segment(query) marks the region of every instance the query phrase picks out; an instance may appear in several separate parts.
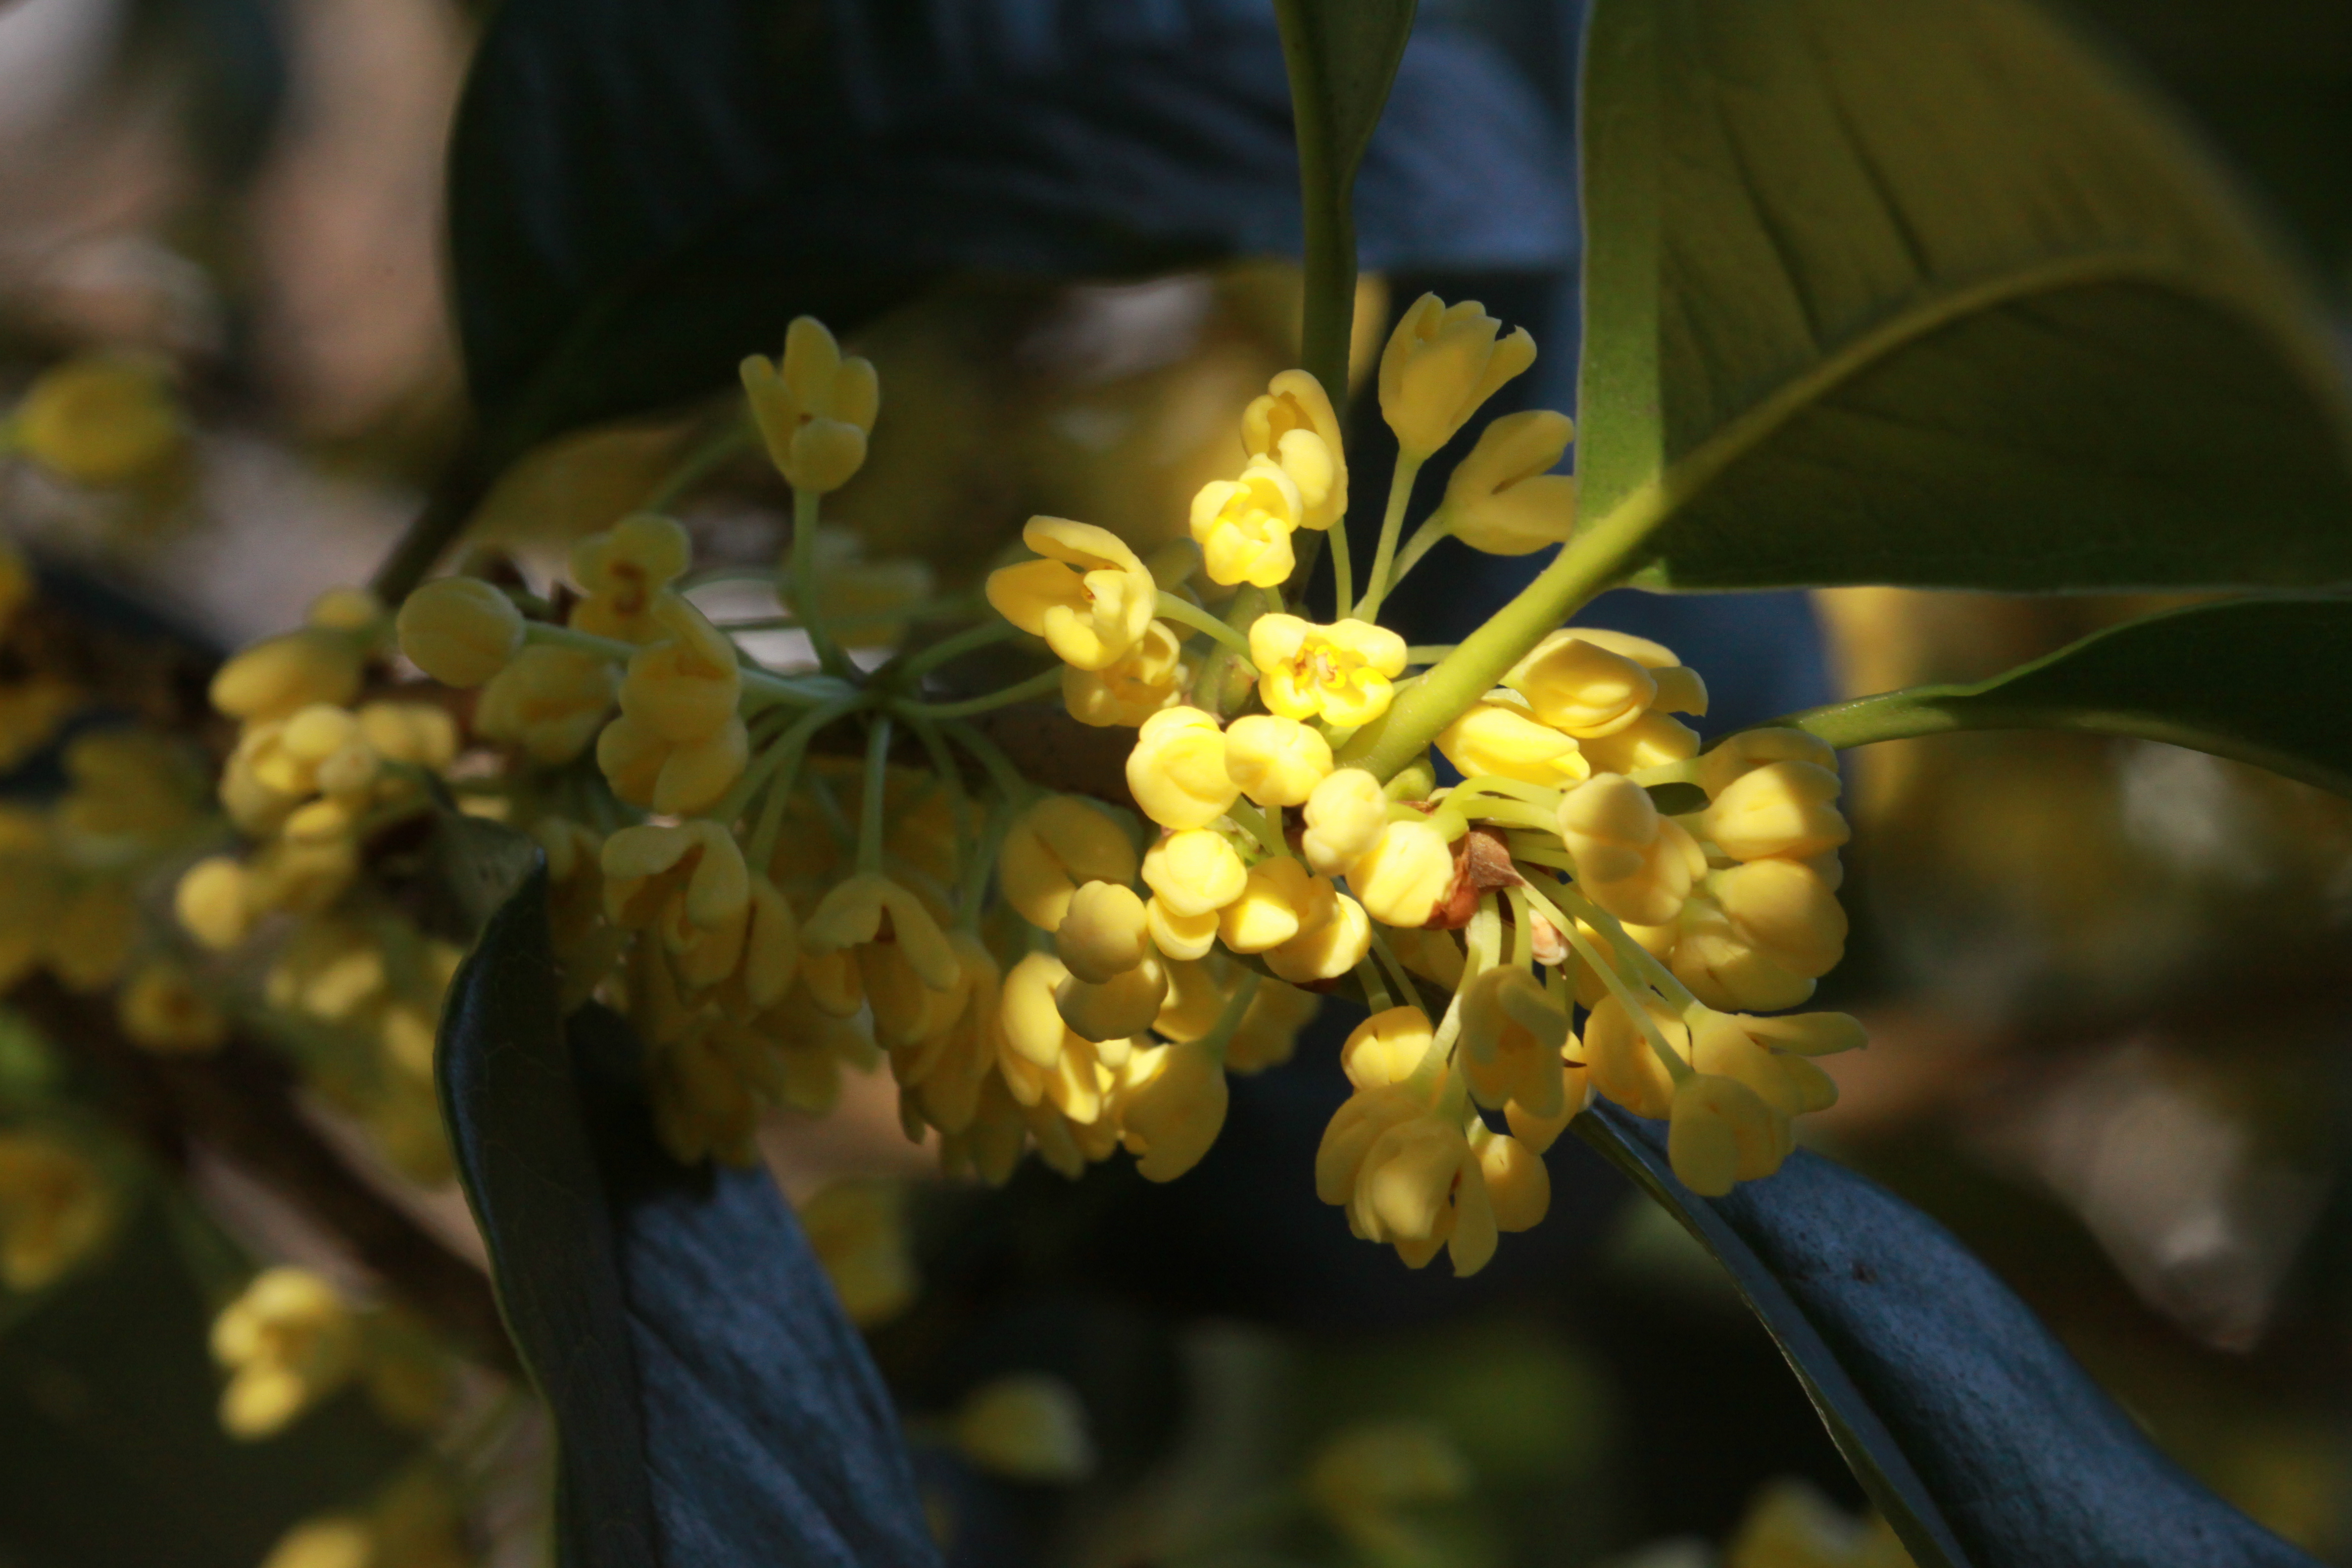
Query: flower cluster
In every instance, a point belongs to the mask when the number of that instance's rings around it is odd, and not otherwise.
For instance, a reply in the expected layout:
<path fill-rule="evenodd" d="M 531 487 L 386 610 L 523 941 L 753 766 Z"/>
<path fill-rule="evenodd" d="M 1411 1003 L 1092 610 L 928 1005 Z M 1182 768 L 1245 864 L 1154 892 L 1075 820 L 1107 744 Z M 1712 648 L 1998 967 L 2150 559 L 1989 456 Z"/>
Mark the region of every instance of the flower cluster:
<path fill-rule="evenodd" d="M 1644 1116 L 1670 1118 L 1674 1167 L 1696 1191 L 1715 1194 L 1778 1168 L 1796 1114 L 1829 1104 L 1834 1089 L 1808 1058 L 1861 1043 L 1843 1015 L 1757 1016 L 1801 1004 L 1843 951 L 1836 849 L 1846 837 L 1832 754 L 1798 731 L 1752 731 L 1706 754 L 1681 718 L 1706 710 L 1703 680 L 1658 644 L 1607 630 L 1569 627 L 1538 641 L 1490 690 L 1470 692 L 1433 743 L 1461 782 L 1441 789 L 1432 756 L 1387 778 L 1349 764 L 1351 742 L 1382 720 L 1410 668 L 1434 662 L 1374 619 L 1381 601 L 1439 534 L 1514 554 L 1564 539 L 1574 525 L 1573 479 L 1549 475 L 1572 434 L 1564 416 L 1538 411 L 1493 421 L 1456 472 L 1445 500 L 1400 557 L 1395 542 L 1413 470 L 1533 357 L 1533 344 L 1470 305 L 1423 299 L 1405 314 L 1381 358 L 1379 394 L 1402 453 L 1367 594 L 1354 607 L 1338 521 L 1348 470 L 1329 397 L 1303 372 L 1285 372 L 1244 414 L 1243 473 L 1202 489 L 1191 517 L 1206 584 L 1193 594 L 1185 571 L 1150 567 L 1104 531 L 1056 518 L 1033 520 L 1024 540 L 1042 558 L 995 574 L 990 601 L 1062 658 L 1068 710 L 1082 722 L 1133 724 L 1127 788 L 1159 833 L 1138 860 L 1106 820 L 1070 802 L 1030 830 L 1053 847 L 1051 878 L 1032 870 L 1024 839 L 1005 847 L 1005 895 L 1055 945 L 1027 963 L 1054 982 L 1031 1033 L 1067 1037 L 1047 1068 L 1099 1055 L 1160 1016 L 1200 965 L 1321 990 L 1349 980 L 1373 1008 L 1343 1049 L 1354 1095 L 1332 1121 L 1317 1163 L 1318 1194 L 1416 1268 L 1444 1248 L 1463 1274 L 1485 1265 L 1501 1231 L 1532 1226 L 1549 1202 L 1541 1153 L 1596 1091 Z M 1318 625 L 1282 607 L 1297 529 L 1330 530 L 1342 615 Z M 1190 1045 L 1192 1070 L 1160 1092 L 1181 1113 L 1189 1164 L 1223 1112 L 1214 1046 Z M 1703 790 L 1699 810 L 1661 811 L 1654 787 Z"/>
<path fill-rule="evenodd" d="M 255 1440 L 281 1431 L 303 1413 L 354 1381 L 362 1384 L 382 1414 L 406 1426 L 424 1426 L 436 1415 L 447 1392 L 447 1366 L 422 1336 L 392 1313 L 354 1308 L 322 1277 L 299 1267 L 280 1266 L 263 1270 L 216 1315 L 210 1336 L 213 1357 L 228 1373 L 218 1410 L 223 1427 L 233 1436 Z"/>

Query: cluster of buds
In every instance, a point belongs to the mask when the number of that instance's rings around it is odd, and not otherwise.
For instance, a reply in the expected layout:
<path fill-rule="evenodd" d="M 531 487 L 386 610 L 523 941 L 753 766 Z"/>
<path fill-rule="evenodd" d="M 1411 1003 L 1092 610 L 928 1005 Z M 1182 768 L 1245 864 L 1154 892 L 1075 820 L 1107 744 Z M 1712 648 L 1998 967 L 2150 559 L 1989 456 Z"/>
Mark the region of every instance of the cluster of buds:
<path fill-rule="evenodd" d="M 384 1310 L 355 1308 L 326 1279 L 300 1268 L 281 1265 L 260 1272 L 214 1319 L 210 1338 L 213 1358 L 228 1373 L 218 1409 L 222 1426 L 232 1436 L 252 1440 L 273 1435 L 347 1384 L 359 1382 L 385 1417 L 410 1426 L 425 1426 L 437 1415 L 447 1391 L 448 1365 L 407 1322 Z"/>
<path fill-rule="evenodd" d="M 1068 1038 L 1046 1069 L 1087 1071 L 1182 994 L 1184 973 L 1203 965 L 1319 991 L 1348 984 L 1372 1009 L 1343 1050 L 1355 1094 L 1332 1121 L 1318 1161 L 1318 1194 L 1416 1268 L 1445 1248 L 1462 1274 L 1484 1267 L 1500 1232 L 1533 1226 L 1549 1203 L 1541 1153 L 1597 1091 L 1641 1115 L 1667 1118 L 1677 1174 L 1710 1195 L 1774 1170 L 1790 1148 L 1792 1118 L 1830 1102 L 1834 1089 L 1807 1058 L 1861 1043 L 1843 1015 L 1756 1016 L 1801 1004 L 1841 953 L 1839 779 L 1828 748 L 1796 731 L 1758 731 L 1706 754 L 1681 715 L 1706 712 L 1704 682 L 1664 647 L 1620 633 L 1575 627 L 1544 637 L 1490 690 L 1468 692 L 1434 747 L 1461 782 L 1441 788 L 1433 756 L 1384 777 L 1348 763 L 1415 667 L 1437 662 L 1376 621 L 1378 605 L 1439 535 L 1508 554 L 1564 540 L 1574 526 L 1573 479 L 1550 475 L 1572 432 L 1564 416 L 1538 410 L 1490 423 L 1436 511 L 1400 556 L 1396 540 L 1412 473 L 1535 354 L 1475 304 L 1446 307 L 1431 296 L 1407 310 L 1381 362 L 1380 400 L 1402 451 L 1371 578 L 1355 611 L 1345 553 L 1334 548 L 1342 616 L 1317 625 L 1267 598 L 1291 574 L 1295 531 L 1331 528 L 1346 500 L 1348 468 L 1329 397 L 1305 372 L 1284 372 L 1244 413 L 1243 475 L 1204 487 L 1191 516 L 1206 584 L 1193 593 L 1183 563 L 1145 563 L 1106 531 L 1061 519 L 1034 519 L 1024 537 L 1041 558 L 994 574 L 991 603 L 1061 658 L 1073 717 L 1137 728 L 1125 774 L 1130 797 L 1160 832 L 1140 857 L 1076 802 L 1029 830 L 1053 849 L 1054 879 L 1037 877 L 1021 840 L 1007 843 L 1002 874 L 1007 899 L 1053 942 L 1054 1018 Z M 1214 1130 L 1223 1089 L 1196 1069 L 1186 1128 Z M 1705 806 L 1663 813 L 1652 790 L 1696 784 Z"/>

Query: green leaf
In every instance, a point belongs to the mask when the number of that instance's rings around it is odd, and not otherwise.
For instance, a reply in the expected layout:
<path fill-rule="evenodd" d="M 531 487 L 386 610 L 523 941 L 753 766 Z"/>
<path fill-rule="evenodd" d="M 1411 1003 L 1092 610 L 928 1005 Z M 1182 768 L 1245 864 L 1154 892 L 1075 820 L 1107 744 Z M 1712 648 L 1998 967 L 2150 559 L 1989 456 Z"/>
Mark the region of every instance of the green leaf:
<path fill-rule="evenodd" d="M 1874 582 L 2016 590 L 2160 584 L 2310 585 L 2352 579 L 2352 420 L 2329 347 L 2300 294 L 2206 162 L 2161 110 L 2082 42 L 2017 0 L 1596 0 L 1590 19 L 1582 105 L 1588 250 L 1579 466 L 1589 530 L 1622 529 L 1646 584 L 1692 589 Z"/>
<path fill-rule="evenodd" d="M 1772 1335 L 1870 1499 L 1893 1525 L 1919 1568 L 2316 1568 L 2315 1561 L 2234 1510 L 2163 1455 L 1997 1279 L 1936 1221 L 1837 1163 L 1801 1150 L 1776 1174 L 1712 1201 L 1692 1194 L 1671 1173 L 1664 1128 L 1602 1103 L 1570 1123 L 1584 1140 L 1676 1217 L 1725 1266 L 1750 1309 Z"/>
<path fill-rule="evenodd" d="M 2160 741 L 2256 764 L 2341 795 L 2352 795 L 2352 731 L 2343 717 L 2352 707 L 2352 601 L 2336 598 L 2268 598 L 2224 602 L 2154 615 L 2092 636 L 2048 656 L 1978 683 L 1920 686 L 1818 708 L 1778 721 L 1811 732 L 1841 749 L 1889 740 L 1969 729 L 2057 729 Z"/>

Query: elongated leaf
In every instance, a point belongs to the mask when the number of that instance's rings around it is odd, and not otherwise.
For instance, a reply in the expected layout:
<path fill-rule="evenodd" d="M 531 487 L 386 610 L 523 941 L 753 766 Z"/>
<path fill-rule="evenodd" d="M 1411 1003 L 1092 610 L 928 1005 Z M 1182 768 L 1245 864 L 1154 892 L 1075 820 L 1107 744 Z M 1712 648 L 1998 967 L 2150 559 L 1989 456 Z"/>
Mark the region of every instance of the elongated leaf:
<path fill-rule="evenodd" d="M 1570 1124 L 1595 1148 L 1675 1215 L 1723 1264 L 1784 1353 L 1867 1493 L 1901 1535 L 1919 1568 L 2314 1568 L 2316 1562 L 2223 1502 L 2158 1450 L 2004 1286 L 1938 1224 L 1863 1177 L 1801 1150 L 1776 1174 L 1717 1201 L 1698 1198 L 1674 1178 L 1664 1152 L 1664 1128 L 1601 1104 Z"/>
<path fill-rule="evenodd" d="M 1278 0 L 1276 8 L 1286 34 L 1290 59 L 1298 62 L 1291 76 L 1295 114 L 1316 121 L 1328 145 L 1333 175 L 1342 186 L 1352 180 L 1381 117 L 1412 27 L 1418 0 Z"/>
<path fill-rule="evenodd" d="M 500 458 L 553 432 L 722 387 L 744 353 L 772 352 L 790 317 L 814 311 L 843 328 L 958 268 L 1047 277 L 1129 274 L 1298 247 L 1297 179 L 1286 79 L 1273 12 L 1264 0 L 505 0 L 477 52 L 452 147 L 450 205 L 457 313 L 471 389 Z M 1491 50 L 1435 34 L 1408 51 L 1395 91 L 1395 123 L 1369 151 L 1359 205 L 1372 266 L 1557 268 L 1571 258 L 1574 231 L 1560 155 L 1531 92 Z"/>
<path fill-rule="evenodd" d="M 489 923 L 451 989 L 438 1051 L 444 1102 L 468 1198 L 489 1244 L 502 1307 L 519 1350 L 554 1415 L 559 1439 L 558 1519 L 563 1562 L 583 1568 L 719 1568 L 759 1561 L 881 1568 L 936 1563 L 895 1414 L 863 1344 L 842 1313 L 792 1214 L 764 1171 L 685 1169 L 658 1148 L 642 1097 L 636 1044 L 623 1021 L 598 1008 L 561 1021 L 547 928 L 545 872 L 534 864 Z"/>
<path fill-rule="evenodd" d="M 2017 0 L 1595 0 L 1588 37 L 1583 110 L 1588 258 L 1580 461 L 1585 517 L 1645 529 L 1643 582 L 1683 588 L 1876 582 L 2025 590 L 2155 584 L 2319 584 L 2352 579 L 2352 482 L 2345 397 L 2324 336 L 2200 156 L 2154 106 L 2078 41 Z"/>
<path fill-rule="evenodd" d="M 2141 737 L 2248 762 L 2342 795 L 2352 795 L 2352 730 L 2343 716 L 2352 706 L 2352 600 L 2313 597 L 2231 601 L 2158 614 L 2095 634 L 2053 654 L 1979 682 L 1913 687 L 1815 709 L 1781 720 L 1842 748 L 1956 730 L 2040 728 Z"/>

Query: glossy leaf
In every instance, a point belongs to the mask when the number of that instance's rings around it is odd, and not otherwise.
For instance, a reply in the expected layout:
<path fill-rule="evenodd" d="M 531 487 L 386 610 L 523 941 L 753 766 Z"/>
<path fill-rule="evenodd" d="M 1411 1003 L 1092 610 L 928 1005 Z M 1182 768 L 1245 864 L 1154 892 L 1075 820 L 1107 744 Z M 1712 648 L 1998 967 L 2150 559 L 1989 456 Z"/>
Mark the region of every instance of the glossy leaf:
<path fill-rule="evenodd" d="M 445 1016 L 438 1056 L 444 1104 L 467 1193 L 489 1246 L 502 1307 L 522 1358 L 554 1415 L 559 1445 L 558 1517 L 562 1562 L 585 1568 L 708 1568 L 768 1561 L 879 1568 L 936 1563 L 897 1418 L 879 1377 L 772 1180 L 763 1170 L 687 1169 L 659 1149 L 642 1095 L 637 1045 L 620 1018 L 593 1006 L 561 1021 L 548 935 L 545 873 L 533 860 L 456 978 Z"/>
<path fill-rule="evenodd" d="M 1780 1346 L 1872 1500 L 1895 1527 L 1919 1568 L 2315 1568 L 2315 1561 L 2223 1502 L 2160 1452 L 1990 1272 L 1938 1224 L 1864 1178 L 1801 1150 L 1777 1174 L 1716 1201 L 1696 1197 L 1672 1176 L 1663 1127 L 1602 1104 L 1570 1124 L 1597 1150 L 1663 1205 L 1717 1257 Z"/>
<path fill-rule="evenodd" d="M 1588 33 L 1583 107 L 1587 265 L 1579 464 L 1588 525 L 1615 517 L 1645 535 L 1633 558 L 1650 585 L 1708 588 L 1866 582 L 2021 590 L 2151 584 L 2315 584 L 2352 579 L 2352 421 L 2326 339 L 2199 151 L 2094 50 L 2019 0 L 1595 0 Z"/>
<path fill-rule="evenodd" d="M 1286 81 L 1272 10 L 1261 0 L 971 0 L 948 6 L 921 0 L 505 0 L 478 49 L 453 143 L 450 198 L 456 300 L 470 386 L 499 458 L 551 433 L 721 388 L 744 353 L 773 351 L 791 316 L 813 311 L 845 328 L 950 270 L 1062 278 L 1131 274 L 1298 248 L 1298 188 Z M 1485 47 L 1433 32 L 1406 53 L 1385 129 L 1367 153 L 1358 206 L 1370 266 L 1557 268 L 1573 255 L 1573 224 L 1561 155 L 1534 95 Z"/>
<path fill-rule="evenodd" d="M 2352 601 L 2334 597 L 2236 600 L 2159 614 L 2097 633 L 2048 656 L 1978 683 L 1921 686 L 1818 708 L 1783 720 L 1841 748 L 1964 729 L 2057 729 L 2150 739 L 2247 762 L 2343 795 L 2352 795 L 2352 731 L 2342 717 L 2352 705 Z"/>

